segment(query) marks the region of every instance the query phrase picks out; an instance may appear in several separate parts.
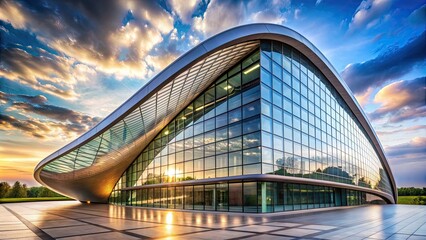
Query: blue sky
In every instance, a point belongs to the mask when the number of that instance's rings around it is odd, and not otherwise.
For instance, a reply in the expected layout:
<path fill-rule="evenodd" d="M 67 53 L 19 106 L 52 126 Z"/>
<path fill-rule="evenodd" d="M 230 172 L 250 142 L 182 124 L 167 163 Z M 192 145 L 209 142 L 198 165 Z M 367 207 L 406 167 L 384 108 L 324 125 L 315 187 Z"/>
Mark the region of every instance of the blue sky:
<path fill-rule="evenodd" d="M 33 168 L 40 160 L 86 131 L 121 104 L 161 70 L 182 54 L 209 37 L 226 29 L 243 24 L 258 22 L 276 23 L 291 28 L 305 36 L 326 56 L 348 84 L 370 119 L 384 147 L 395 176 L 398 186 L 426 186 L 426 109 L 425 105 L 426 47 L 426 1 L 402 1 L 380 0 L 354 1 L 275 1 L 203 1 L 197 0 L 179 1 L 175 0 L 149 1 L 13 1 L 3 0 L 0 4 L 0 181 L 20 180 L 30 185 L 36 184 L 32 176 Z"/>

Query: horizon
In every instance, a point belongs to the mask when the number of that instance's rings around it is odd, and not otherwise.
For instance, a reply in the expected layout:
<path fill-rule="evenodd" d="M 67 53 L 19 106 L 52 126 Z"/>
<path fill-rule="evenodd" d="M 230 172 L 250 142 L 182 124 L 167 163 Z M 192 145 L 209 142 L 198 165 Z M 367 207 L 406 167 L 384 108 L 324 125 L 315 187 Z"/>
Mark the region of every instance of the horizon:
<path fill-rule="evenodd" d="M 398 187 L 426 187 L 426 56 L 426 5 L 421 1 L 412 1 L 405 3 L 386 0 L 347 2 L 341 4 L 324 0 L 291 2 L 259 1 L 242 2 L 226 1 L 191 1 L 187 3 L 176 1 L 142 2 L 83 2 L 74 5 L 50 0 L 45 2 L 5 1 L 0 3 L 0 55 L 0 169 L 0 181 L 25 183 L 29 187 L 42 185 L 33 180 L 33 169 L 40 161 L 86 132 L 112 112 L 172 62 L 201 42 L 227 29 L 244 24 L 260 22 L 276 23 L 290 28 L 302 34 L 322 52 L 345 81 L 366 114 L 383 147 Z"/>

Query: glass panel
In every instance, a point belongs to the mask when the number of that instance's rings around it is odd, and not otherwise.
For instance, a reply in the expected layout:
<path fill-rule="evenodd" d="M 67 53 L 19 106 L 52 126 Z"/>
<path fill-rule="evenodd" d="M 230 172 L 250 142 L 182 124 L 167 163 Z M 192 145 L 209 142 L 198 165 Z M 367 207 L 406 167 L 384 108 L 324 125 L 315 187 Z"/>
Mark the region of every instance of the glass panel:
<path fill-rule="evenodd" d="M 229 196 L 229 211 L 234 212 L 242 212 L 243 210 L 243 190 L 242 183 L 230 183 L 229 186 L 229 192 L 231 193 Z"/>
<path fill-rule="evenodd" d="M 187 209 L 193 209 L 193 186 L 186 186 L 184 187 L 185 193 L 185 204 L 184 208 Z"/>
<path fill-rule="evenodd" d="M 215 210 L 216 202 L 216 192 L 215 185 L 213 184 L 211 185 L 205 185 L 205 190 L 204 194 L 205 198 L 205 210 Z"/>
<path fill-rule="evenodd" d="M 228 184 L 216 184 L 216 210 L 219 211 L 228 211 L 228 194 L 229 196 L 228 189 Z"/>
<path fill-rule="evenodd" d="M 244 189 L 243 194 L 244 192 L 244 199 L 243 197 L 244 203 L 244 212 L 257 212 L 257 183 L 255 182 L 244 182 L 243 185 Z"/>
<path fill-rule="evenodd" d="M 194 209 L 197 210 L 204 210 L 204 186 L 202 185 L 198 186 L 194 186 Z"/>

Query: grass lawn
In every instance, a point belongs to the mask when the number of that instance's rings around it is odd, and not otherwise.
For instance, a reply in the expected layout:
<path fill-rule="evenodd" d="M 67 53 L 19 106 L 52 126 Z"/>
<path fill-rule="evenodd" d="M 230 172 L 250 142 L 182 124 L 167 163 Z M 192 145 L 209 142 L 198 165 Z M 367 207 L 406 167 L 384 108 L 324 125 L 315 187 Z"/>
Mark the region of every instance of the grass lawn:
<path fill-rule="evenodd" d="M 54 201 L 69 200 L 73 200 L 67 197 L 35 197 L 33 198 L 2 198 L 0 199 L 0 203 L 10 203 L 25 202 L 44 201 Z"/>
<path fill-rule="evenodd" d="M 416 198 L 420 198 L 417 196 L 398 196 L 398 204 L 417 204 L 419 203 L 415 203 L 414 200 Z M 423 198 L 426 198 L 424 195 Z"/>

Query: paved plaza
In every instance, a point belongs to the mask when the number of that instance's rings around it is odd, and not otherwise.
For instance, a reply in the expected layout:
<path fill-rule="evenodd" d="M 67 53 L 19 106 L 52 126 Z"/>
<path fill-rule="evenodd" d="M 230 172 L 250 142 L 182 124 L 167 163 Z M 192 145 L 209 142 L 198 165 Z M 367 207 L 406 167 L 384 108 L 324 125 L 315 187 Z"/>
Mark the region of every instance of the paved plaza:
<path fill-rule="evenodd" d="M 136 208 L 115 206 L 104 204 L 84 204 L 74 201 L 60 201 L 52 202 L 16 203 L 0 205 L 0 239 L 147 239 L 151 238 L 162 239 L 260 239 L 264 240 L 273 239 L 378 239 L 426 239 L 426 206 L 392 205 L 377 205 L 341 208 L 332 210 L 328 209 L 301 211 L 297 213 L 253 214 L 206 212 L 197 212 Z"/>

